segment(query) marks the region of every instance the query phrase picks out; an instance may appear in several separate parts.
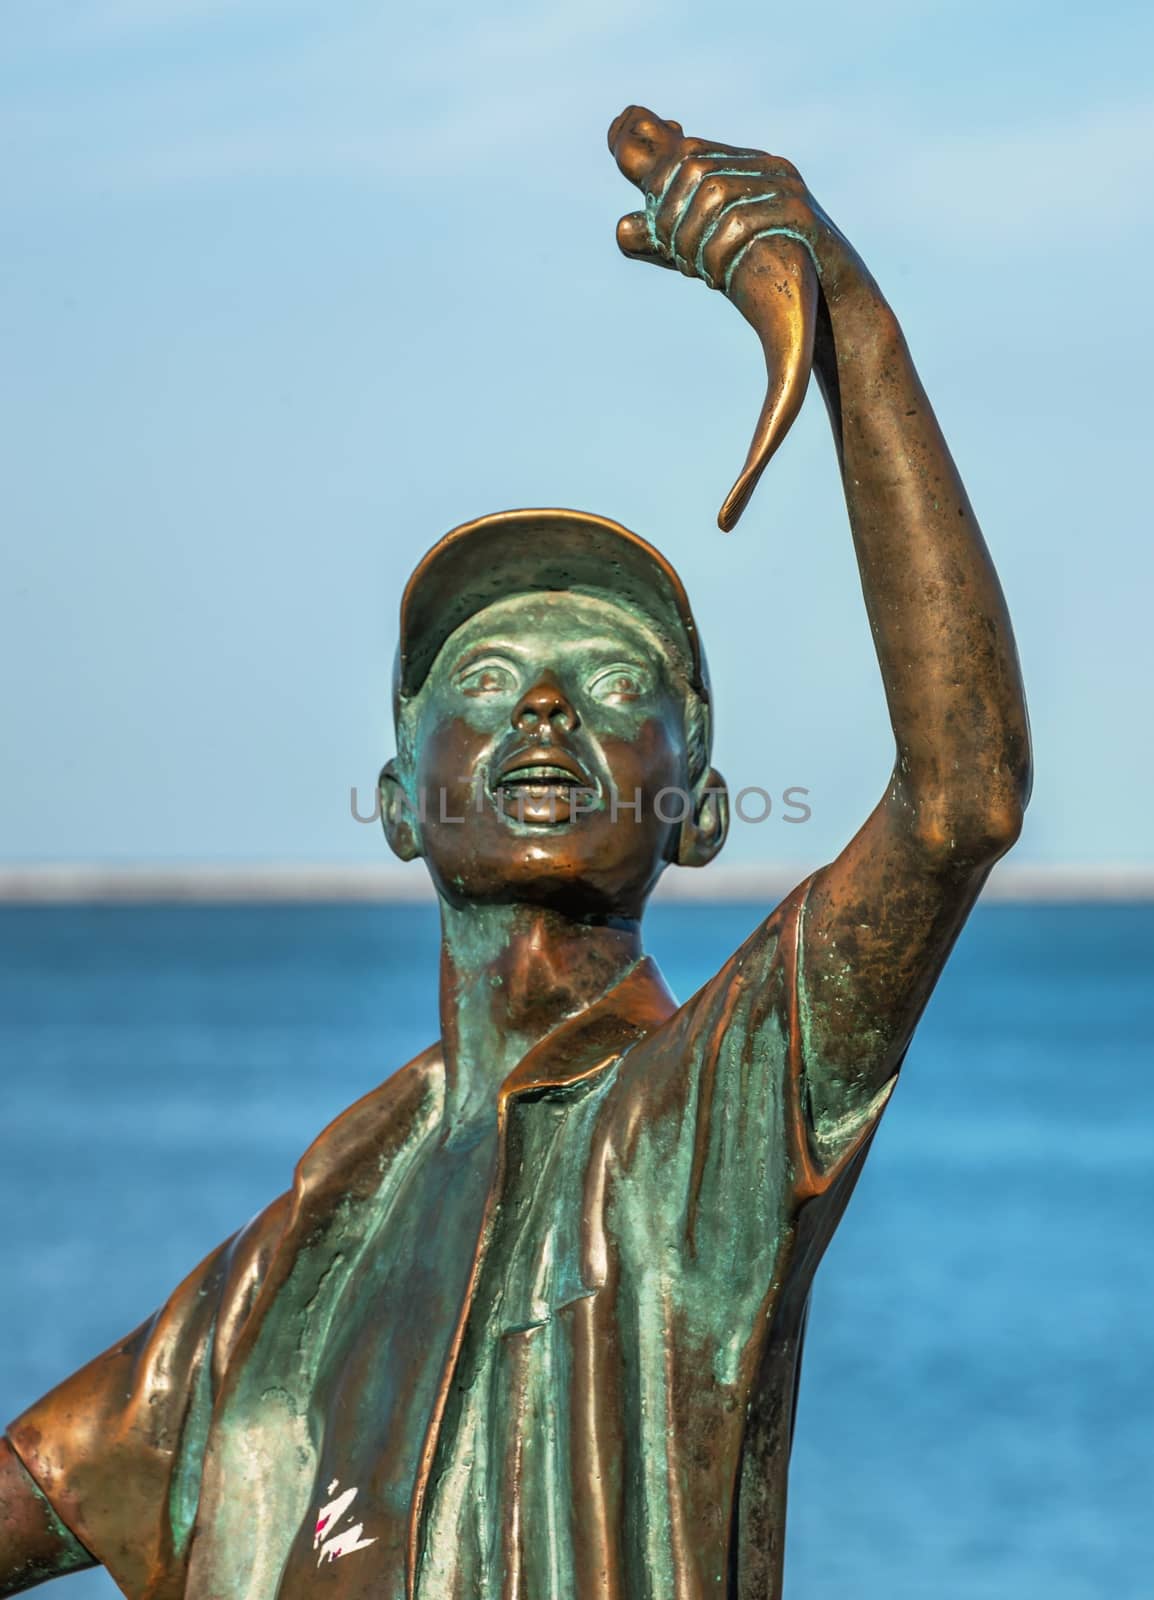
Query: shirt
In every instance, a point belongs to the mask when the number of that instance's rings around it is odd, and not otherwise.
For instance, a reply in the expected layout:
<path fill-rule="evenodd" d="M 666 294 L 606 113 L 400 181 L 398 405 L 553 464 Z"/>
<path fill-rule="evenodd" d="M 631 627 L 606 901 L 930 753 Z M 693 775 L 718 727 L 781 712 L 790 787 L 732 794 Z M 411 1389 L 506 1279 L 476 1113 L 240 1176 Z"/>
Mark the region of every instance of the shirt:
<path fill-rule="evenodd" d="M 301 1159 L 292 1189 L 203 1262 L 144 1326 L 34 1405 L 8 1429 L 12 1444 L 55 1511 L 133 1600 L 476 1600 L 764 1600 L 781 1594 L 787 1470 L 805 1312 L 813 1272 L 839 1218 L 894 1080 L 871 1097 L 847 1084 L 845 1105 L 817 1124 L 809 1109 L 810 1052 L 800 956 L 807 885 L 800 886 L 696 995 L 678 1009 L 651 959 L 642 959 L 600 1001 L 564 1021 L 523 1058 L 499 1091 L 495 1139 L 461 1147 L 445 1123 L 445 1068 L 433 1046 L 341 1116 Z"/>

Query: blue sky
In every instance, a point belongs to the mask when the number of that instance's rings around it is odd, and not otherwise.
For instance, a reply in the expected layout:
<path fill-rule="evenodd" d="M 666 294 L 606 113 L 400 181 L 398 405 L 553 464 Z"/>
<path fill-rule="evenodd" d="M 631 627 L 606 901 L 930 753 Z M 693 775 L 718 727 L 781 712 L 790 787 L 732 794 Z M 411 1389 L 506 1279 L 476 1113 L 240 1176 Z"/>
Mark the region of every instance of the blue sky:
<path fill-rule="evenodd" d="M 455 522 L 507 505 L 570 504 L 618 517 L 666 549 L 689 585 L 711 660 L 718 704 L 718 762 L 734 786 L 809 789 L 810 822 L 736 826 L 727 859 L 814 865 L 837 851 L 882 790 L 892 751 L 825 420 L 816 392 L 734 536 L 718 534 L 713 516 L 743 456 L 761 395 L 756 339 L 719 295 L 619 257 L 612 230 L 633 196 L 605 152 L 605 126 L 625 102 L 642 101 L 699 133 L 786 152 L 873 268 L 900 316 L 995 553 L 1017 625 L 1038 749 L 1035 797 L 1019 861 L 1154 863 L 1149 825 L 1152 543 L 1147 501 L 1154 308 L 1149 292 L 1154 108 L 1148 85 L 1154 26 L 1147 8 L 987 3 L 691 7 L 629 2 L 498 8 L 166 0 L 8 0 L 0 52 L 0 306 L 6 378 L 0 403 L 0 669 L 4 673 L 0 854 L 6 861 L 380 861 L 380 835 L 349 817 L 349 787 L 367 794 L 390 741 L 388 685 L 400 588 L 418 555 Z"/>

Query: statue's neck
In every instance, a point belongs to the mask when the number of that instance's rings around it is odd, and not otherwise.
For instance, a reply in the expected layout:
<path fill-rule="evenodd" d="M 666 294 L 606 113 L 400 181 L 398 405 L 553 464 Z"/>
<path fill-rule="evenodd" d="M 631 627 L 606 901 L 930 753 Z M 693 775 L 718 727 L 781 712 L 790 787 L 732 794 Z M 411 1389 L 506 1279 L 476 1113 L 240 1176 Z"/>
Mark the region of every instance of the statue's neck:
<path fill-rule="evenodd" d="M 592 922 L 572 920 L 555 911 L 531 905 L 453 907 L 442 901 L 440 1016 L 447 1080 L 446 1118 L 451 1129 L 495 1120 L 498 1090 L 506 1077 L 528 1051 L 565 1019 L 595 1002 L 623 977 L 642 955 L 639 921 Z"/>

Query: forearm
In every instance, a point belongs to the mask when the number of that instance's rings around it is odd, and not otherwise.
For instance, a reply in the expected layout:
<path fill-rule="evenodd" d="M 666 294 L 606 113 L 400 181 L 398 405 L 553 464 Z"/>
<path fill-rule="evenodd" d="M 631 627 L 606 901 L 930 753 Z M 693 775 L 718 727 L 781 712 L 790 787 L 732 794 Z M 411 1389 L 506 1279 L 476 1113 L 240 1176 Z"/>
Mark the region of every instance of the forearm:
<path fill-rule="evenodd" d="M 905 812 L 926 849 L 963 864 L 999 855 L 1016 837 L 1030 782 L 1028 722 L 1013 635 L 1000 585 L 964 489 L 894 316 L 868 280 L 831 299 L 817 351 L 817 369 L 833 422 L 862 583 L 898 748 L 890 803 Z"/>
<path fill-rule="evenodd" d="M 19 1593 L 49 1579 L 96 1564 L 93 1558 L 58 1519 L 17 1456 L 7 1439 L 0 1435 L 0 1597 Z"/>

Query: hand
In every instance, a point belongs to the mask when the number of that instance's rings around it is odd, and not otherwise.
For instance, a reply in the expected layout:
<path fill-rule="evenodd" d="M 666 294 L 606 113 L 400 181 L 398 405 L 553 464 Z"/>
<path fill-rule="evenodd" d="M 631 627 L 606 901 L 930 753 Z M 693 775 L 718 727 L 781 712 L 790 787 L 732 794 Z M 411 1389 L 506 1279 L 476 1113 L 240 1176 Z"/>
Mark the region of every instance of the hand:
<path fill-rule="evenodd" d="M 643 107 L 629 107 L 609 129 L 609 145 L 621 171 L 645 193 L 646 209 L 622 216 L 617 229 L 618 244 L 625 255 L 680 270 L 728 294 L 736 294 L 741 257 L 756 238 L 790 237 L 805 246 L 822 281 L 845 278 L 847 271 L 867 275 L 855 253 L 809 193 L 795 166 L 782 156 L 683 135 L 680 123 L 662 120 Z"/>
<path fill-rule="evenodd" d="M 617 239 L 623 253 L 698 277 L 730 298 L 760 335 L 768 369 L 767 393 L 746 462 L 718 517 L 722 529 L 733 528 L 761 475 L 800 410 L 812 366 L 820 274 L 828 293 L 862 268 L 852 250 L 809 195 L 795 167 L 782 157 L 685 136 L 679 123 L 662 120 L 642 107 L 630 107 L 610 126 L 608 143 L 621 171 L 645 193 L 645 210 L 628 214 L 618 222 Z"/>

